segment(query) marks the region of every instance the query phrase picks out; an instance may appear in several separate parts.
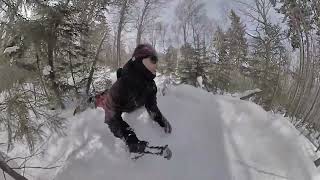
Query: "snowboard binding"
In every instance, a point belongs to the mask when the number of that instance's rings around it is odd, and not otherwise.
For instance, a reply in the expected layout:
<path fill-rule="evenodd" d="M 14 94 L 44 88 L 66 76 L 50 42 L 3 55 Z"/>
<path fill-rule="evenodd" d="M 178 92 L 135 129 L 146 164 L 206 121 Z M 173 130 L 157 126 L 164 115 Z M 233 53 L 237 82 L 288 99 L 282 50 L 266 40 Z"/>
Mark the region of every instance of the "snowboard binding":
<path fill-rule="evenodd" d="M 142 157 L 147 154 L 156 155 L 161 156 L 168 160 L 170 160 L 172 156 L 172 152 L 169 148 L 168 145 L 164 145 L 166 146 L 147 146 L 144 151 L 145 152 L 140 153 L 136 156 L 131 159 L 136 160 Z"/>

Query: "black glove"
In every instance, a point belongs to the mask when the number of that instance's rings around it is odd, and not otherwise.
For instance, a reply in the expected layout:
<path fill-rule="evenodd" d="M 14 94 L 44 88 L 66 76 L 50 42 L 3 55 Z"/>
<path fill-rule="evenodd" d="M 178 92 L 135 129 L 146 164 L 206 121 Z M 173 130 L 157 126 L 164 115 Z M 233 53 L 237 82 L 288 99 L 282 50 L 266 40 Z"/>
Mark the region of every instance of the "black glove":
<path fill-rule="evenodd" d="M 172 128 L 168 120 L 164 117 L 163 118 L 162 116 L 161 121 L 158 122 L 160 126 L 164 128 L 165 133 L 166 133 L 170 134 L 172 130 Z"/>

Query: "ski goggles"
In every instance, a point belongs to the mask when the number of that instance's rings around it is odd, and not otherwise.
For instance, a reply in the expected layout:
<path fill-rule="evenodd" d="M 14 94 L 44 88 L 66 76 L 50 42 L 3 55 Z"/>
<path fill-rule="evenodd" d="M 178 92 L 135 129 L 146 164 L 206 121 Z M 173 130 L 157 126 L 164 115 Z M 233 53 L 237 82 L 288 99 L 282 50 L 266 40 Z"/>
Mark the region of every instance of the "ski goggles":
<path fill-rule="evenodd" d="M 150 56 L 151 63 L 156 64 L 158 61 L 158 57 L 156 56 Z"/>

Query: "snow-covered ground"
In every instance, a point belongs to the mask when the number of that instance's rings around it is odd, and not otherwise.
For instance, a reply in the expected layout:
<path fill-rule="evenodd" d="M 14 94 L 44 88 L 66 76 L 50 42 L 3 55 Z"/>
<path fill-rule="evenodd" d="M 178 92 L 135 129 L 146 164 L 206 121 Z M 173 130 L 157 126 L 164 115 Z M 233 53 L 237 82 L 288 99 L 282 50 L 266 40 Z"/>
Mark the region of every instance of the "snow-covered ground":
<path fill-rule="evenodd" d="M 299 136 L 299 132 L 282 116 L 265 112 L 261 107 L 251 102 L 242 101 L 235 97 L 214 95 L 203 90 L 186 85 L 168 86 L 164 97 L 159 91 L 158 102 L 159 108 L 171 123 L 173 128 L 172 134 L 166 135 L 158 125 L 152 122 L 144 108 L 132 113 L 123 115 L 124 119 L 132 126 L 140 139 L 149 141 L 151 145 L 162 145 L 169 144 L 173 152 L 172 160 L 147 155 L 136 161 L 131 160 L 122 141 L 114 137 L 104 123 L 104 112 L 100 109 L 89 109 L 73 117 L 72 110 L 65 112 L 64 116 L 69 117 L 67 135 L 62 137 L 54 134 L 44 146 L 46 150 L 41 156 L 29 161 L 29 166 L 51 166 L 60 165 L 60 168 L 48 170 L 33 169 L 26 171 L 26 175 L 31 179 L 80 180 L 121 179 L 142 180 L 140 179 L 165 180 L 181 179 L 186 180 L 200 179 L 205 180 L 290 180 L 315 180 L 320 178 L 317 174 L 317 170 L 313 164 L 312 148 L 303 136 Z M 11 157 L 23 152 L 23 148 L 12 152 Z M 158 77 L 159 83 L 164 83 L 165 79 Z"/>

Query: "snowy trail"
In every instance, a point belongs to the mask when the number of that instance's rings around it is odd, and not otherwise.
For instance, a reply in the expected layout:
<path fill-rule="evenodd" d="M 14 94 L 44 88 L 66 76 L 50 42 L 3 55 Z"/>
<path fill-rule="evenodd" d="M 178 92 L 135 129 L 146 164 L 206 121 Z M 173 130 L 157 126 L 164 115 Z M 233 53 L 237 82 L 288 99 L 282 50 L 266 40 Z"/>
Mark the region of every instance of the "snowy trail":
<path fill-rule="evenodd" d="M 139 137 L 144 140 L 148 140 L 152 145 L 160 145 L 169 144 L 173 152 L 173 157 L 169 161 L 160 157 L 146 156 L 135 162 L 130 160 L 122 142 L 112 136 L 107 127 L 103 122 L 103 112 L 99 110 L 88 110 L 70 120 L 70 128 L 66 137 L 62 138 L 52 139 L 48 147 L 48 154 L 52 161 L 59 157 L 66 160 L 64 167 L 60 170 L 55 178 L 57 180 L 73 180 L 128 179 L 139 180 L 143 179 L 162 180 L 181 179 L 192 180 L 196 179 L 209 180 L 215 179 L 220 180 L 281 180 L 285 179 L 296 180 L 312 180 L 313 164 L 303 152 L 295 140 L 298 134 L 287 121 L 278 117 L 273 117 L 258 106 L 252 103 L 238 100 L 234 98 L 222 96 L 216 96 L 190 86 L 182 85 L 170 89 L 166 95 L 158 98 L 159 108 L 171 123 L 173 127 L 172 135 L 166 135 L 158 126 L 150 120 L 144 108 L 142 108 L 136 112 L 124 115 L 124 119 L 132 126 Z M 41 179 L 49 174 L 43 173 Z"/>

